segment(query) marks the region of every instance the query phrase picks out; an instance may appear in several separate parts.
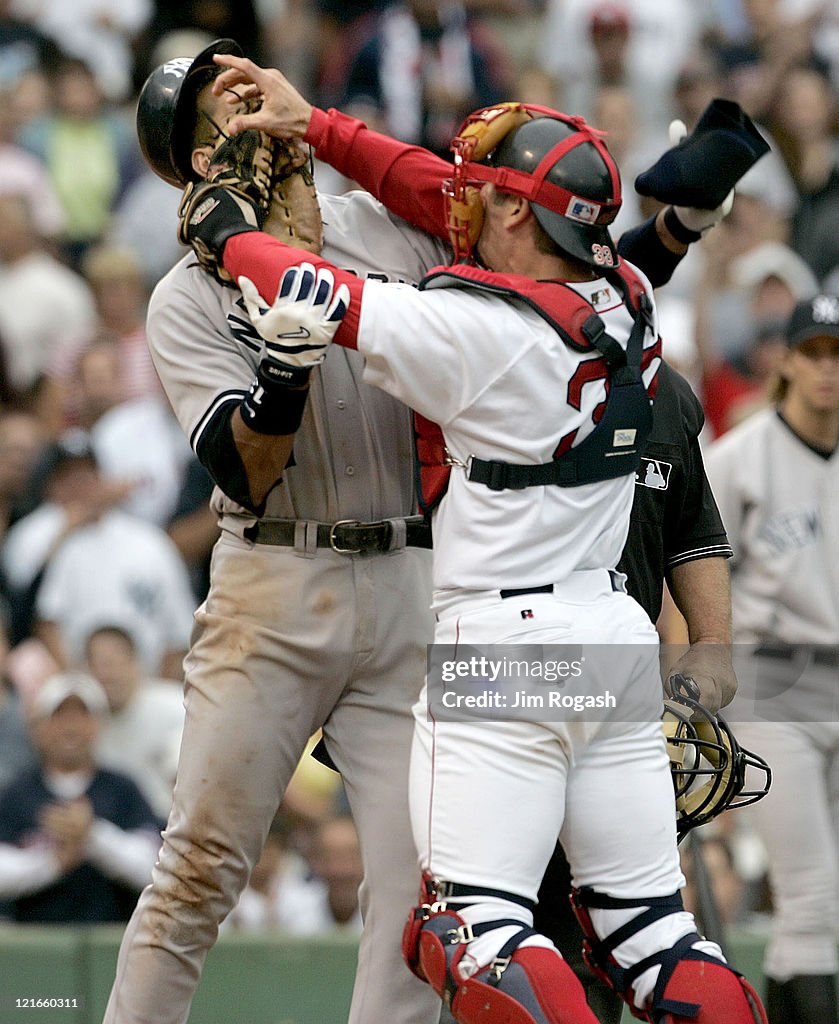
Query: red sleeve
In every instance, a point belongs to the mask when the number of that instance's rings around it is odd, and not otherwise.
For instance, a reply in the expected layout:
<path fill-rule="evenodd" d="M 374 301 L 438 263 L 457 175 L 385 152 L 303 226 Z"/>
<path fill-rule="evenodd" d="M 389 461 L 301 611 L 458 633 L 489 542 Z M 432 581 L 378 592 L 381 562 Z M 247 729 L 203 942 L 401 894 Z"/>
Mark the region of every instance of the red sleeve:
<path fill-rule="evenodd" d="M 326 111 L 314 108 L 305 138 L 314 148 L 318 157 L 374 195 L 391 211 L 417 227 L 439 237 L 448 238 L 442 182 L 452 174 L 452 165 L 420 147 L 410 145 L 368 129 L 363 122 L 333 109 Z"/>
<path fill-rule="evenodd" d="M 262 232 L 252 231 L 232 236 L 225 244 L 223 254 L 224 267 L 237 281 L 240 276 L 245 276 L 254 282 L 261 296 L 270 304 L 276 296 L 280 280 L 284 271 L 305 261 L 311 263 L 316 269 L 329 268 L 333 273 L 337 284 L 346 284 L 350 290 L 350 302 L 347 313 L 334 338 L 334 342 L 350 348 L 357 348 L 357 335 L 364 282 L 352 273 L 342 270 L 315 254 L 289 246 Z"/>

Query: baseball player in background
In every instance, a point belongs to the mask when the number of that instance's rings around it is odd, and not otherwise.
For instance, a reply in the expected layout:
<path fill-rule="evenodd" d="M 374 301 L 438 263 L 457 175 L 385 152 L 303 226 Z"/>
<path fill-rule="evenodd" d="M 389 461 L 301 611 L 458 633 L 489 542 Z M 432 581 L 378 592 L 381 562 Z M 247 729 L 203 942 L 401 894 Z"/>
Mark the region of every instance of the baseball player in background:
<path fill-rule="evenodd" d="M 397 952 L 405 902 L 414 896 L 416 860 L 406 808 L 411 712 L 425 666 L 425 644 L 431 635 L 428 528 L 414 516 L 413 431 L 408 410 L 361 380 L 362 359 L 351 351 L 334 350 L 307 385 L 286 387 L 269 372 L 277 368 L 246 317 L 241 295 L 201 272 L 189 256 L 160 283 L 150 309 L 149 336 L 158 371 L 182 425 L 219 486 L 213 500 L 224 529 L 213 560 L 211 591 L 197 618 L 195 641 L 186 665 L 187 722 L 173 810 L 152 885 L 144 894 L 125 936 L 106 1021 L 183 1021 L 218 926 L 243 888 L 288 780 L 309 736 L 322 722 L 330 753 L 345 779 L 361 839 L 365 868 L 362 898 L 365 926 L 350 1020 L 360 1022 L 437 1020 L 437 998 L 408 973 Z M 172 61 L 153 72 L 141 97 L 137 130 L 152 169 L 174 185 L 202 177 L 210 163 L 215 126 L 229 131 L 238 114 L 210 90 L 212 53 L 241 53 L 235 43 L 223 39 L 193 60 Z M 431 266 L 447 261 L 448 246 L 408 227 L 363 192 L 341 197 L 324 197 L 324 253 L 361 275 L 416 283 Z M 681 247 L 657 218 L 638 233 L 640 259 L 678 262 Z"/>
<path fill-rule="evenodd" d="M 774 785 L 765 801 L 755 808 L 754 820 L 767 848 L 774 908 L 773 929 L 766 951 L 767 1009 L 772 1024 L 836 1024 L 837 927 L 839 920 L 839 721 L 836 698 L 839 661 L 839 307 L 839 296 L 820 294 L 797 304 L 785 331 L 788 345 L 775 388 L 776 406 L 753 415 L 714 443 L 707 452 L 707 469 L 734 551 L 732 579 L 733 631 L 741 677 L 755 697 L 756 721 L 739 725 L 741 735 L 757 745 L 774 767 Z"/>
<path fill-rule="evenodd" d="M 411 777 L 411 818 L 424 872 L 421 900 L 407 926 L 402 949 L 411 968 L 445 998 L 457 1020 L 594 1020 L 581 986 L 554 947 L 531 927 L 533 900 L 560 829 L 575 877 L 577 910 L 599 968 L 635 1011 L 650 1020 L 752 1022 L 765 1019 L 757 997 L 682 909 L 669 769 L 658 719 L 661 698 L 655 629 L 614 569 L 624 546 L 640 449 L 652 425 L 650 403 L 661 348 L 651 287 L 638 270 L 618 258 L 607 228 L 621 206 L 618 170 L 599 136 L 581 120 L 541 108 L 515 106 L 528 114 L 493 147 L 487 164 L 461 160 L 457 170 L 478 189 L 482 215 L 474 233 L 475 263 L 439 268 L 414 287 L 361 279 L 259 232 L 239 192 L 211 184 L 196 193 L 184 211 L 185 235 L 198 251 L 212 252 L 242 289 L 250 317 L 269 350 L 291 376 L 321 361 L 332 338 L 366 357 L 364 377 L 440 425 L 453 472 L 434 516 L 434 606 L 437 644 L 560 643 L 623 644 L 620 671 L 593 672 L 595 685 L 647 705 L 648 715 L 618 722 L 587 722 L 584 710 L 560 722 L 495 720 L 486 724 L 429 719 L 424 691 L 416 705 Z M 385 178 L 394 154 L 389 142 L 355 122 L 339 144 Z"/>

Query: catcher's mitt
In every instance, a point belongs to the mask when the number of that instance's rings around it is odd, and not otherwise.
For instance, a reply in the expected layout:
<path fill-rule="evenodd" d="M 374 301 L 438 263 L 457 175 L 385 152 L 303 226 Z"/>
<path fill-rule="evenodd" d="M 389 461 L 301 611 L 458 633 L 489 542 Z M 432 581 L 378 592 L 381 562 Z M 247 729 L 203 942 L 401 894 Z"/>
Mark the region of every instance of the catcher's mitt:
<path fill-rule="evenodd" d="M 310 165 L 310 157 L 297 140 L 278 140 L 262 132 L 251 129 L 229 137 L 219 134 L 220 143 L 211 156 L 205 181 L 187 184 L 179 209 L 179 241 L 192 245 L 201 267 L 226 285 L 233 285 L 232 279 L 220 264 L 217 253 L 190 237 L 189 225 L 201 203 L 203 194 L 211 188 L 221 186 L 253 208 L 260 229 L 287 243 L 314 253 L 320 253 L 323 241 L 321 214 Z"/>

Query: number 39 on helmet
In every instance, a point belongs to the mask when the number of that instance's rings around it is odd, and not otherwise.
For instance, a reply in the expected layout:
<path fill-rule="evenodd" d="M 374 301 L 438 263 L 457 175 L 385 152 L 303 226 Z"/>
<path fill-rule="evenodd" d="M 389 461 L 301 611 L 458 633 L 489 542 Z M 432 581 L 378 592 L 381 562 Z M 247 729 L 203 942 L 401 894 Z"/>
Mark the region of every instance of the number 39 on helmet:
<path fill-rule="evenodd" d="M 771 769 L 762 757 L 740 746 L 728 725 L 721 716 L 712 714 L 688 696 L 679 694 L 665 701 L 662 725 L 666 740 L 676 801 L 678 837 L 680 841 L 694 828 L 710 821 L 725 810 L 750 805 L 764 797 L 771 786 Z M 747 773 L 760 773 L 754 788 L 746 789 Z"/>

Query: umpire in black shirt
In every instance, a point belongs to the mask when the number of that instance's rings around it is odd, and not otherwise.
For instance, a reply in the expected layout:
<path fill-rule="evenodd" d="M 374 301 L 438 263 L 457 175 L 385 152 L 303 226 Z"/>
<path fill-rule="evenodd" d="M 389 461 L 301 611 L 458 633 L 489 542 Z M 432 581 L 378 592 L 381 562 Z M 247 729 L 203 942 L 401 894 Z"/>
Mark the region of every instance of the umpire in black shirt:
<path fill-rule="evenodd" d="M 736 685 L 728 654 L 730 604 L 727 559 L 733 555 L 706 476 L 697 438 L 705 421 L 701 406 L 685 378 L 662 362 L 654 408 L 652 431 L 638 470 L 628 539 L 618 568 L 627 575 L 627 589 L 655 622 L 660 614 L 665 580 L 688 625 L 691 648 L 671 669 L 693 677 L 701 685 L 703 705 L 715 711 L 732 699 Z M 585 986 L 590 1005 L 603 1024 L 616 1024 L 621 1020 L 622 1004 L 618 996 L 593 976 L 581 958 L 582 935 L 567 898 L 571 888 L 570 868 L 559 845 L 545 873 L 534 914 L 534 927 L 555 943 Z"/>

